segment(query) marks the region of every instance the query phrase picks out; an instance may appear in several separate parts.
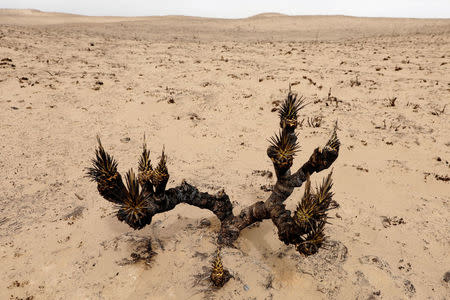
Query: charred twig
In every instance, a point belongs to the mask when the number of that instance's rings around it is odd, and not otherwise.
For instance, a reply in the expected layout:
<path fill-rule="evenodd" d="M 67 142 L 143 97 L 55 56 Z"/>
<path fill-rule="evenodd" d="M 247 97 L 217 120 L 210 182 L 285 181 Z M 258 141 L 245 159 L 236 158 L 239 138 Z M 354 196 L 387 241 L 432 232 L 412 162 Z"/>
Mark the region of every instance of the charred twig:
<path fill-rule="evenodd" d="M 309 127 L 316 128 L 320 127 L 322 122 L 322 117 L 320 116 L 317 116 L 313 117 L 308 117 L 307 119 L 307 123 Z"/>
<path fill-rule="evenodd" d="M 390 107 L 395 107 L 395 103 L 397 99 L 397 97 L 391 97 L 393 98 L 389 98 L 387 99 L 388 103 L 387 106 Z"/>
<path fill-rule="evenodd" d="M 447 104 L 443 106 L 442 110 L 436 109 L 430 113 L 433 114 L 431 115 L 439 116 L 443 114 L 444 114 Z"/>
<path fill-rule="evenodd" d="M 316 86 L 317 83 L 315 81 L 308 77 L 304 75 L 302 78 L 308 80 L 308 82 L 312 85 Z"/>
<path fill-rule="evenodd" d="M 327 102 L 330 102 L 330 105 L 334 100 L 336 108 L 338 107 L 338 103 L 343 101 L 339 100 L 338 99 L 338 98 L 334 96 L 332 96 L 331 92 L 331 88 L 329 88 L 329 91 L 327 97 Z M 325 104 L 328 106 L 328 103 Z"/>
<path fill-rule="evenodd" d="M 353 81 L 353 79 L 350 80 L 350 85 L 351 87 L 356 86 L 360 86 L 361 84 L 360 80 L 359 82 L 359 78 L 357 75 L 356 77 Z"/>

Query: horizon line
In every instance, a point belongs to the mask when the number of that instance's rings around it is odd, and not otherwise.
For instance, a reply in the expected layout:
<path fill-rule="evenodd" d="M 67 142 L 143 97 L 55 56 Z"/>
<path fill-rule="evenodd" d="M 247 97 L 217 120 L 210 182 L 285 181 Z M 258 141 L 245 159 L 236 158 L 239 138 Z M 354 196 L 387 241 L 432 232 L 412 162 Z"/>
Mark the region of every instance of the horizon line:
<path fill-rule="evenodd" d="M 23 11 L 36 11 L 34 12 L 53 14 L 51 13 L 60 14 L 64 14 L 77 16 L 84 17 L 105 17 L 128 18 L 172 17 L 189 17 L 193 18 L 214 19 L 237 20 L 243 19 L 247 19 L 259 16 L 269 15 L 273 14 L 273 17 L 295 17 L 342 17 L 365 18 L 370 18 L 374 19 L 378 18 L 389 19 L 434 19 L 449 20 L 450 17 L 409 17 L 387 16 L 370 16 L 358 15 L 336 14 L 312 14 L 294 15 L 273 11 L 268 12 L 268 11 L 250 15 L 245 17 L 222 17 L 206 16 L 178 14 L 169 14 L 139 15 L 94 15 L 82 14 L 73 12 L 61 11 L 47 11 L 34 8 L 1 8 L 0 6 L 0 10 Z"/>

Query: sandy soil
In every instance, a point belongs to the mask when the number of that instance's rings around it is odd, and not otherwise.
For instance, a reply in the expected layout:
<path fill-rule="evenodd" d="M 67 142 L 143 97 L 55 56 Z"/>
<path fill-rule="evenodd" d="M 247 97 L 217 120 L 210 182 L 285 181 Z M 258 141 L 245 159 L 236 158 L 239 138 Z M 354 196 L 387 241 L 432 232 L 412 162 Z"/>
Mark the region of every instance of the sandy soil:
<path fill-rule="evenodd" d="M 0 168 L 4 174 L 0 179 L 0 218 L 0 299 L 449 299 L 450 288 L 443 275 L 450 270 L 450 180 L 450 20 L 370 19 L 338 16 L 322 17 L 292 17 L 268 14 L 240 20 L 199 19 L 190 17 L 100 18 L 26 11 L 0 10 Z M 114 207 L 99 196 L 95 185 L 84 176 L 96 145 L 95 136 L 99 133 L 107 150 L 118 159 L 121 173 L 136 166 L 144 133 L 156 162 L 164 145 L 169 158 L 170 186 L 179 185 L 183 179 L 210 193 L 224 188 L 234 202 L 236 211 L 269 195 L 260 186 L 273 184 L 273 179 L 261 176 L 255 170 L 273 170 L 266 153 L 267 139 L 278 130 L 277 114 L 271 110 L 286 96 L 288 84 L 311 103 L 302 111 L 303 127 L 298 129 L 302 149 L 293 165 L 299 167 L 317 146 L 324 145 L 337 118 L 342 146 L 340 155 L 334 166 L 335 198 L 340 204 L 327 228 L 329 247 L 306 259 L 279 241 L 270 220 L 243 231 L 234 249 L 223 249 L 223 262 L 234 276 L 221 290 L 213 290 L 205 277 L 214 251 L 219 222 L 211 212 L 184 205 L 154 218 L 151 225 L 140 231 L 134 231 L 114 218 Z M 293 210 L 302 193 L 301 187 L 286 203 Z M 329 171 L 325 171 L 311 178 L 318 183 Z M 329 89 L 338 102 L 327 101 Z M 149 258 L 149 244 L 156 254 Z M 307 118 L 316 118 L 311 127 Z"/>

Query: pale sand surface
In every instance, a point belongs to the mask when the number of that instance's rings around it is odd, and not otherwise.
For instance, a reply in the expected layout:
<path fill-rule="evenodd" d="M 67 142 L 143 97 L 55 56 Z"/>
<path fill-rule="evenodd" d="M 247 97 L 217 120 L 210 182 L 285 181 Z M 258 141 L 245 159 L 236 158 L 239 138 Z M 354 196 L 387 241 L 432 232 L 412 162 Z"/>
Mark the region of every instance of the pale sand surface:
<path fill-rule="evenodd" d="M 450 268 L 450 182 L 446 180 L 450 174 L 450 20 L 372 19 L 336 16 L 298 17 L 263 15 L 241 20 L 204 19 L 188 17 L 116 18 L 87 17 L 27 11 L 0 10 L 0 59 L 10 58 L 0 64 L 0 202 L 0 299 L 151 299 L 449 299 L 450 287 L 442 278 Z M 115 219 L 113 206 L 99 196 L 95 185 L 84 176 L 96 145 L 95 136 L 99 133 L 107 150 L 117 158 L 122 175 L 132 166 L 136 171 L 144 133 L 156 162 L 164 145 L 169 158 L 170 186 L 179 185 L 183 179 L 212 194 L 223 187 L 235 204 L 235 211 L 269 195 L 260 188 L 275 181 L 252 173 L 256 170 L 273 170 L 266 153 L 267 139 L 279 129 L 273 102 L 285 98 L 289 84 L 310 103 L 302 112 L 300 119 L 317 116 L 324 117 L 320 127 L 312 128 L 305 121 L 298 131 L 302 148 L 293 165 L 298 168 L 316 147 L 325 144 L 335 120 L 339 119 L 340 155 L 334 166 L 335 200 L 340 203 L 327 230 L 331 246 L 308 258 L 301 257 L 293 247 L 280 243 L 270 219 L 242 232 L 235 249 L 223 249 L 223 262 L 234 276 L 221 290 L 214 291 L 202 274 L 209 268 L 220 223 L 211 212 L 184 205 L 154 217 L 151 225 L 137 232 Z M 143 255 L 149 241 L 156 254 L 149 262 L 130 263 L 133 251 Z M 287 207 L 293 210 L 304 188 L 299 189 L 286 201 Z M 338 107 L 325 101 L 329 90 L 340 100 Z M 312 182 L 319 182 L 329 170 L 313 175 Z M 394 107 L 388 106 L 388 98 L 397 97 Z M 211 221 L 211 226 L 200 226 L 203 218 Z"/>

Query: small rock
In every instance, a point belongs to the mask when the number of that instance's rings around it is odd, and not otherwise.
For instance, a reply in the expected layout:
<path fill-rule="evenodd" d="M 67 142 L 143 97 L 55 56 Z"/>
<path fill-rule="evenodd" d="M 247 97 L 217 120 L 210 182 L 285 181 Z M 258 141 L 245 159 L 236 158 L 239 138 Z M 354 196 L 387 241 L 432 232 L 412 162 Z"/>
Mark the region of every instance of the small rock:
<path fill-rule="evenodd" d="M 373 265 L 382 270 L 384 270 L 390 273 L 390 268 L 389 264 L 385 261 L 376 256 L 372 255 L 367 255 L 360 258 L 359 257 L 359 261 L 362 265 L 363 264 Z"/>
<path fill-rule="evenodd" d="M 83 212 L 86 208 L 87 207 L 78 206 L 70 213 L 64 216 L 63 219 L 66 220 L 70 219 L 74 220 L 82 216 Z"/>
<path fill-rule="evenodd" d="M 448 271 L 444 274 L 443 279 L 443 281 L 449 283 L 450 281 L 450 271 Z"/>
<path fill-rule="evenodd" d="M 404 280 L 404 287 L 406 292 L 409 296 L 413 296 L 411 295 L 415 294 L 416 290 L 413 284 L 408 280 Z"/>
<path fill-rule="evenodd" d="M 273 173 L 271 171 L 267 170 L 253 170 L 252 175 L 259 176 L 257 175 L 264 177 L 271 178 L 273 177 Z"/>
<path fill-rule="evenodd" d="M 200 225 L 202 227 L 207 227 L 211 226 L 211 221 L 209 219 L 203 218 L 202 220 L 201 218 Z"/>
<path fill-rule="evenodd" d="M 130 140 L 130 138 L 128 137 L 123 137 L 125 138 L 121 138 L 120 141 L 124 143 L 128 143 Z"/>
<path fill-rule="evenodd" d="M 356 166 L 356 169 L 360 171 L 362 171 L 367 173 L 370 171 L 368 169 L 361 166 Z"/>
<path fill-rule="evenodd" d="M 392 226 L 396 226 L 401 224 L 405 224 L 405 222 L 403 218 L 400 218 L 396 216 L 392 217 L 390 217 L 382 216 L 382 223 L 385 228 Z"/>
<path fill-rule="evenodd" d="M 198 257 L 203 261 L 207 259 L 208 258 L 208 254 L 207 253 L 203 253 L 201 252 L 195 251 L 194 255 L 191 257 L 196 257 L 194 258 Z"/>
<path fill-rule="evenodd" d="M 201 120 L 199 116 L 195 113 L 190 113 L 188 114 L 191 120 Z"/>
<path fill-rule="evenodd" d="M 248 291 L 250 289 L 248 285 L 244 285 L 243 289 L 246 291 Z"/>

